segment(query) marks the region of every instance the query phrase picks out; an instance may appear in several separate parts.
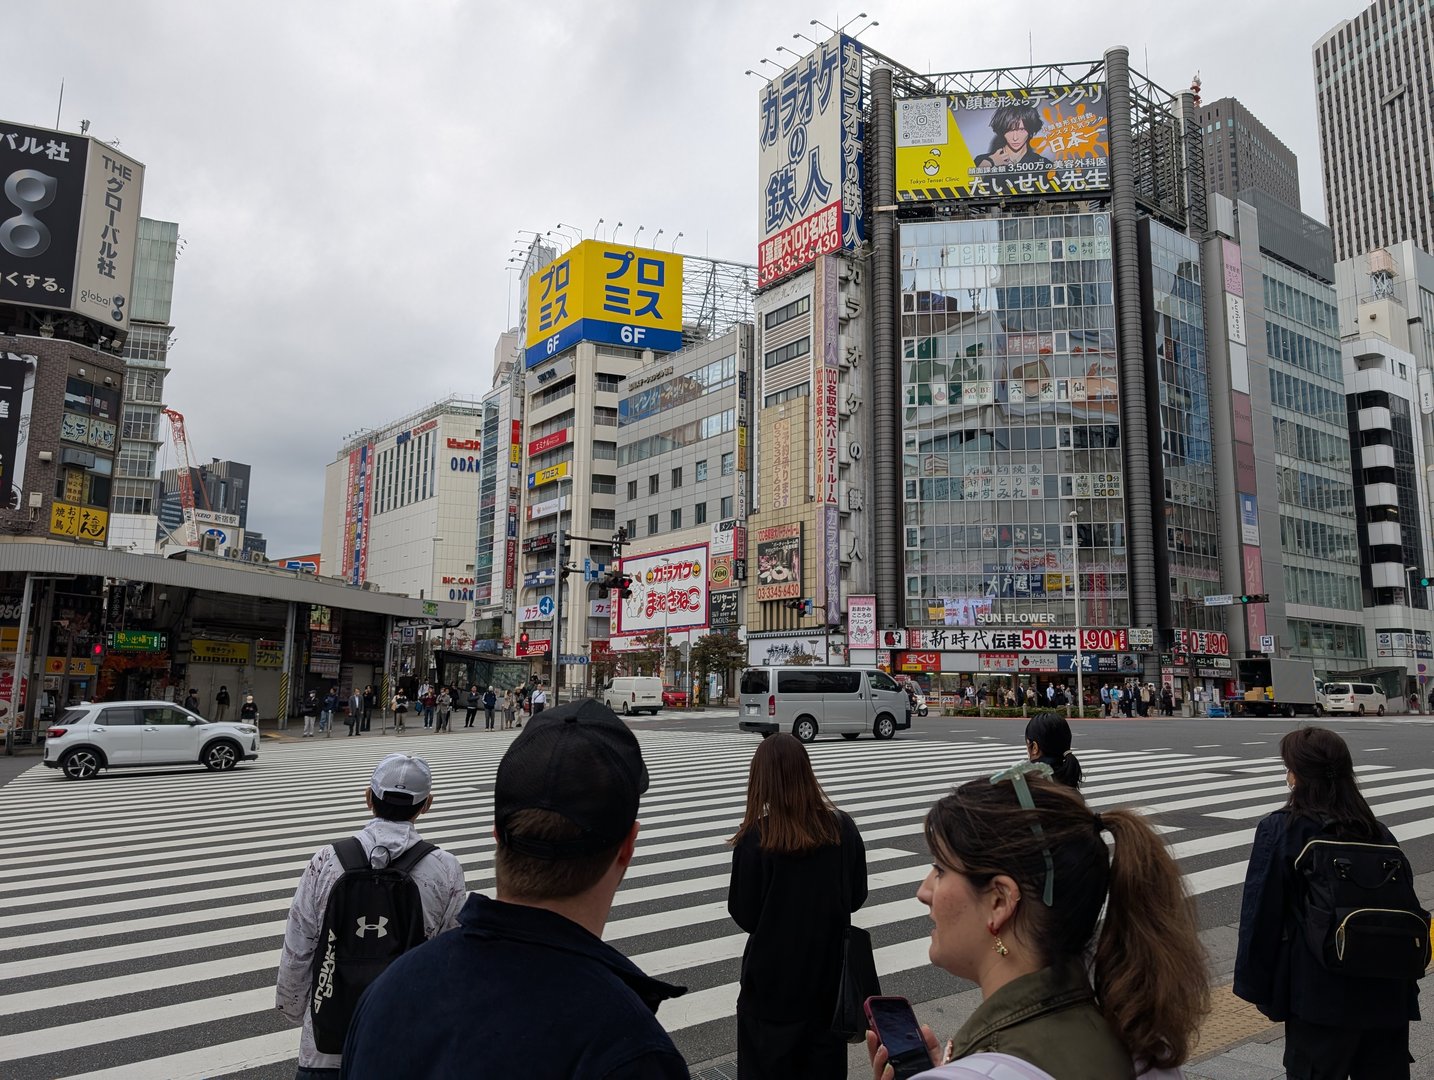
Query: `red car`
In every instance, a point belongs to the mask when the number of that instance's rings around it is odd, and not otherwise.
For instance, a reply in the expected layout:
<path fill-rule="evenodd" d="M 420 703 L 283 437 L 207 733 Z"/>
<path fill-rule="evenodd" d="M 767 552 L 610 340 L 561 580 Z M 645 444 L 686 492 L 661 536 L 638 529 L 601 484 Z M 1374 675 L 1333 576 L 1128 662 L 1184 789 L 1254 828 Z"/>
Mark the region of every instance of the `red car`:
<path fill-rule="evenodd" d="M 662 698 L 664 707 L 686 708 L 687 703 L 687 692 L 674 686 L 665 684 L 663 688 Z"/>

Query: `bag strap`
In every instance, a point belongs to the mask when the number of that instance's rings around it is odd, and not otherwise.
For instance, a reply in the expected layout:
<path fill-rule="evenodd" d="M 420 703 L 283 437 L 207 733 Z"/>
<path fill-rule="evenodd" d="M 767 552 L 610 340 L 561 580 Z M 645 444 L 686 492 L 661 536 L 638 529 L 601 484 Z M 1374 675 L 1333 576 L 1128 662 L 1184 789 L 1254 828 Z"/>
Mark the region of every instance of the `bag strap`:
<path fill-rule="evenodd" d="M 405 874 L 410 874 L 416 865 L 431 852 L 437 849 L 437 845 L 424 840 L 418 840 L 401 855 L 389 864 L 389 869 L 395 870 Z"/>
<path fill-rule="evenodd" d="M 360 841 L 355 837 L 350 836 L 332 845 L 345 873 L 370 868 L 370 860 Z"/>

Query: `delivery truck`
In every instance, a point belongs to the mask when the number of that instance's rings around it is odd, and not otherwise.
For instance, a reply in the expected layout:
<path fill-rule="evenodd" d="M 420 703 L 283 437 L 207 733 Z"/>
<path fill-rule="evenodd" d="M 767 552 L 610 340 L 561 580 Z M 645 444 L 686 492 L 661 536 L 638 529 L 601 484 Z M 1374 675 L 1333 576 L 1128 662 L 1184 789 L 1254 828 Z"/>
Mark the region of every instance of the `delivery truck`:
<path fill-rule="evenodd" d="M 1236 667 L 1242 692 L 1227 703 L 1233 715 L 1257 716 L 1262 717 L 1275 715 L 1289 717 L 1300 715 L 1320 716 L 1324 713 L 1318 697 L 1318 687 L 1312 663 L 1305 661 L 1269 657 L 1236 660 Z"/>

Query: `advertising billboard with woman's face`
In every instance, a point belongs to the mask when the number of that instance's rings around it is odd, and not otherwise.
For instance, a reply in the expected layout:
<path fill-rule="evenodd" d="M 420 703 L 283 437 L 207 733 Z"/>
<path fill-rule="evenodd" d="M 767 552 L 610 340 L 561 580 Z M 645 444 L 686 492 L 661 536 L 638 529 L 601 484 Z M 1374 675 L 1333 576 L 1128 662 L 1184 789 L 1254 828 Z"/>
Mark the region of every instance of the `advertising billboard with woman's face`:
<path fill-rule="evenodd" d="M 1108 190 L 1110 183 L 1108 117 L 1104 84 L 1094 83 L 906 99 L 896 102 L 896 186 L 899 200 L 912 201 L 1059 194 Z"/>

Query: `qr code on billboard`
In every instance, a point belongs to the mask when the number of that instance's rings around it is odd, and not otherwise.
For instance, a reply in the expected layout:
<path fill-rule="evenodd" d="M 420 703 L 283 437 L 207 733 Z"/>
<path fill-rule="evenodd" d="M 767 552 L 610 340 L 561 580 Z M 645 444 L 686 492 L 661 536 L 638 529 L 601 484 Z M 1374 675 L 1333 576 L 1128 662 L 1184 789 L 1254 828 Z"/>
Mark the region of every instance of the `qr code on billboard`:
<path fill-rule="evenodd" d="M 942 98 L 903 99 L 897 102 L 897 146 L 914 147 L 935 144 L 944 145 L 947 141 L 946 112 L 946 100 Z"/>

